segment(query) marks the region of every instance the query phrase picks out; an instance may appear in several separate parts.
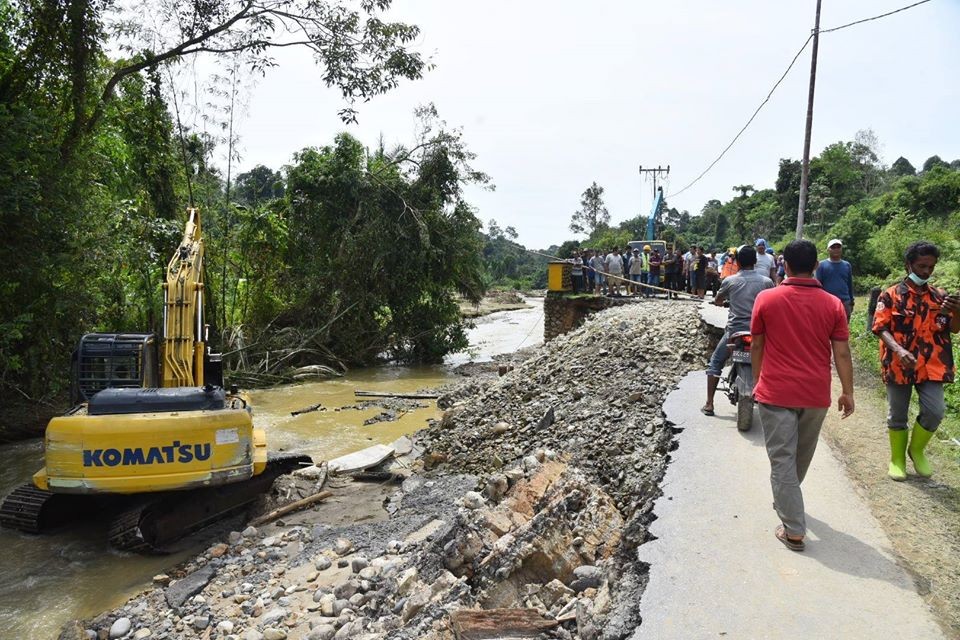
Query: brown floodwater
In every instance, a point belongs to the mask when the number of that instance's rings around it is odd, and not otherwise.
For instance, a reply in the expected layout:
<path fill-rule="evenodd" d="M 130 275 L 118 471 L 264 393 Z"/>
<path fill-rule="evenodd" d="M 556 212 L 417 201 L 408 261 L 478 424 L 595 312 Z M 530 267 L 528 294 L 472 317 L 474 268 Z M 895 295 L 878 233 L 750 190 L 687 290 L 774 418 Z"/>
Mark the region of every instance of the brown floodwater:
<path fill-rule="evenodd" d="M 0 639 L 55 639 L 63 625 L 71 619 L 87 618 L 119 605 L 149 585 L 153 575 L 163 572 L 210 544 L 203 536 L 186 542 L 174 554 L 156 557 L 117 553 L 106 544 L 106 523 L 87 523 L 75 529 L 41 537 L 0 529 Z M 364 425 L 364 421 L 384 410 L 379 408 L 356 409 L 355 389 L 399 393 L 435 387 L 451 381 L 455 375 L 445 366 L 415 368 L 386 366 L 350 372 L 343 378 L 251 391 L 255 424 L 266 429 L 270 449 L 307 452 L 317 461 L 330 459 L 379 443 L 388 443 L 425 426 L 426 420 L 438 414 L 434 401 L 421 401 L 427 406 L 400 414 L 396 420 Z M 476 320 L 476 327 L 470 331 L 471 350 L 447 358 L 448 365 L 488 360 L 495 355 L 542 342 L 542 301 L 534 300 L 527 309 L 497 313 Z M 26 481 L 43 464 L 41 441 L 35 440 L 0 446 L 0 496 Z M 320 403 L 325 409 L 291 417 L 289 413 Z"/>

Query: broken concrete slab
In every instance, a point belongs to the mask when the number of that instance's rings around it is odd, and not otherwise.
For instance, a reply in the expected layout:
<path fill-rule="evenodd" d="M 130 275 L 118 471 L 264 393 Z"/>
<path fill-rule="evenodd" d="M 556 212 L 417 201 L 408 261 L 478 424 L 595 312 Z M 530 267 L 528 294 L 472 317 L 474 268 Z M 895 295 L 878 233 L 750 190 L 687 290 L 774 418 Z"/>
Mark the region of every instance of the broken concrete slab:
<path fill-rule="evenodd" d="M 350 454 L 333 459 L 328 464 L 329 474 L 344 474 L 369 469 L 382 463 L 394 455 L 395 449 L 389 445 L 378 444 Z"/>

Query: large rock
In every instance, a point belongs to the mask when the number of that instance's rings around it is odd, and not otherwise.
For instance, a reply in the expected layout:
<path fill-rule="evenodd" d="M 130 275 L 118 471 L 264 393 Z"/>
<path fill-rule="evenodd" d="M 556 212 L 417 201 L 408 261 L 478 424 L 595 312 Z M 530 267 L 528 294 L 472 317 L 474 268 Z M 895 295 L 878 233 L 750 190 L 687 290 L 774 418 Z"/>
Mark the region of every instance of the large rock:
<path fill-rule="evenodd" d="M 123 638 L 130 632 L 132 625 L 130 618 L 122 617 L 116 620 L 111 626 L 109 630 L 109 638 L 112 640 Z"/>
<path fill-rule="evenodd" d="M 215 569 L 211 566 L 207 566 L 194 572 L 186 577 L 178 581 L 166 589 L 165 594 L 166 601 L 171 608 L 175 609 L 179 609 L 187 599 L 198 593 L 208 584 L 215 574 Z"/>

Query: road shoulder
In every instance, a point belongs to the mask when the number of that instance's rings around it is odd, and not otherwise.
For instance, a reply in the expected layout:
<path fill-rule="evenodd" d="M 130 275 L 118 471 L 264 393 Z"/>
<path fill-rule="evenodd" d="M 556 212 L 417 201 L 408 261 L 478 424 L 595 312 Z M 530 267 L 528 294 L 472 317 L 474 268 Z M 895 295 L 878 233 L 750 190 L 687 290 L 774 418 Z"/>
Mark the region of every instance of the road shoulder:
<path fill-rule="evenodd" d="M 853 416 L 842 421 L 832 412 L 825 422 L 822 434 L 844 465 L 848 476 L 864 498 L 889 538 L 900 561 L 912 573 L 923 599 L 932 606 L 951 637 L 960 637 L 960 488 L 959 475 L 944 468 L 952 462 L 941 458 L 932 458 L 936 469 L 941 469 L 930 479 L 923 479 L 913 474 L 912 466 L 908 464 L 908 481 L 895 483 L 886 477 L 889 448 L 885 424 L 886 404 L 877 386 L 859 380 L 855 392 L 857 409 Z M 833 396 L 839 395 L 839 383 L 835 378 Z"/>

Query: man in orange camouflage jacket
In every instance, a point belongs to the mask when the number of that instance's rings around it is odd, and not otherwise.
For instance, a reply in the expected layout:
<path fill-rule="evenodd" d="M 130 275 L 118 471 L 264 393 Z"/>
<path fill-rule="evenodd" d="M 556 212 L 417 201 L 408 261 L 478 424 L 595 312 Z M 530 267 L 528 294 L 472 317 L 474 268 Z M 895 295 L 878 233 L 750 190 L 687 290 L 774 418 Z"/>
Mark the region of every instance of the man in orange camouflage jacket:
<path fill-rule="evenodd" d="M 889 409 L 887 422 L 891 451 L 888 475 L 896 481 L 906 480 L 906 457 L 908 453 L 918 475 L 929 478 L 933 469 L 924 454 L 924 449 L 943 419 L 945 408 L 943 383 L 953 383 L 955 375 L 951 334 L 960 332 L 960 295 L 947 295 L 944 290 L 932 287 L 928 283 L 939 257 L 939 250 L 934 244 L 919 240 L 908 247 L 905 254 L 907 278 L 880 294 L 871 330 L 881 339 L 880 356 L 883 380 L 886 385 Z M 908 409 L 913 388 L 917 390 L 920 411 L 910 437 L 907 428 Z"/>

